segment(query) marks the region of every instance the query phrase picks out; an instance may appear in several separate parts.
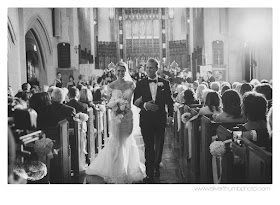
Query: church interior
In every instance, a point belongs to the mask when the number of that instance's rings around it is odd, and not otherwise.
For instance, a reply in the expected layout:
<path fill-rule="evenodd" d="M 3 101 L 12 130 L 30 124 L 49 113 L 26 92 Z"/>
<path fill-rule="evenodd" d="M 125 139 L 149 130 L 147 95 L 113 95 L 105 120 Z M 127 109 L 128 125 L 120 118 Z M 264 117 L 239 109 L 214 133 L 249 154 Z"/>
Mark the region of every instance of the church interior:
<path fill-rule="evenodd" d="M 272 83 L 273 57 L 273 29 L 272 8 L 162 8 L 104 8 L 42 8 L 8 8 L 7 25 L 8 134 L 8 183 L 47 184 L 106 184 L 101 177 L 85 175 L 85 170 L 104 148 L 110 137 L 112 121 L 110 111 L 107 106 L 108 85 L 117 79 L 116 69 L 119 62 L 125 63 L 129 73 L 136 84 L 147 77 L 146 64 L 149 59 L 156 59 L 158 68 L 157 73 L 158 77 L 169 81 L 174 107 L 173 121 L 166 127 L 162 158 L 160 165 L 161 176 L 153 182 L 157 184 L 266 184 L 271 185 L 273 181 L 272 174 Z M 41 108 L 51 106 L 57 87 L 64 92 L 62 105 L 69 101 L 73 87 L 78 90 L 81 102 L 88 104 L 88 109 L 81 115 L 75 114 L 74 121 L 64 116 L 48 127 L 40 127 L 40 118 L 48 119 Z M 135 138 L 140 154 L 145 152 L 145 144 L 140 133 Z M 41 99 L 35 99 L 36 93 L 44 93 L 46 100 L 36 104 Z M 218 105 L 214 105 L 210 93 L 217 96 Z M 217 114 L 225 113 L 223 120 L 219 121 Z M 82 95 L 86 95 L 87 101 L 81 101 Z"/>

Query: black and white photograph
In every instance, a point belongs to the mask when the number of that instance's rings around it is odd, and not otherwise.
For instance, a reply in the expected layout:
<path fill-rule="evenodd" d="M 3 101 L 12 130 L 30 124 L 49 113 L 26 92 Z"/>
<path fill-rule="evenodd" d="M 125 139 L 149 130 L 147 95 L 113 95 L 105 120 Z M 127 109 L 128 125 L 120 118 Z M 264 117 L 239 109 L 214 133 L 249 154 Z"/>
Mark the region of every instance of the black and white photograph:
<path fill-rule="evenodd" d="M 20 190 L 32 187 L 73 187 L 70 189 L 97 189 L 101 187 L 109 192 L 118 189 L 119 185 L 125 189 L 153 189 L 159 187 L 170 189 L 174 186 L 182 190 L 187 188 L 194 192 L 223 195 L 223 191 L 236 195 L 241 187 L 245 189 L 242 194 L 255 191 L 270 192 L 273 185 L 277 184 L 276 160 L 272 160 L 273 145 L 272 140 L 274 102 L 272 94 L 274 83 L 272 72 L 278 57 L 275 53 L 275 25 L 279 19 L 273 18 L 276 11 L 272 5 L 262 6 L 225 6 L 217 4 L 195 6 L 187 2 L 175 4 L 145 4 L 137 5 L 112 2 L 104 6 L 93 2 L 84 5 L 74 6 L 60 4 L 51 6 L 24 6 L 15 4 L 5 7 L 7 27 L 2 29 L 7 50 L 1 54 L 7 56 L 3 64 L 7 71 L 3 87 L 7 86 L 8 104 L 2 102 L 8 122 L 7 126 L 8 140 L 4 140 L 7 176 L 3 181 L 8 187 L 18 184 Z M 145 195 L 139 194 L 136 200 L 149 202 Z M 155 192 L 154 197 L 162 200 L 167 196 Z M 94 203 L 94 195 L 87 197 L 88 201 Z M 106 203 L 104 197 L 99 203 Z"/>

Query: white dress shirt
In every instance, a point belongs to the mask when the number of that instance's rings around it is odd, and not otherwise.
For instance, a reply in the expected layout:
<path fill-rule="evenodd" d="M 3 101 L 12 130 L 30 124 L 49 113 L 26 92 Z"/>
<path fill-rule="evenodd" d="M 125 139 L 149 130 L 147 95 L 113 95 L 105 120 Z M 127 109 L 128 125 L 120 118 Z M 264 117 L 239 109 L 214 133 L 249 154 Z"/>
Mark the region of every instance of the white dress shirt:
<path fill-rule="evenodd" d="M 149 85 L 153 101 L 157 100 L 156 99 L 157 87 L 157 83 L 152 82 L 150 83 L 149 84 Z M 152 79 L 148 77 L 148 80 L 156 80 L 158 83 L 158 77 L 157 77 L 153 79 Z"/>

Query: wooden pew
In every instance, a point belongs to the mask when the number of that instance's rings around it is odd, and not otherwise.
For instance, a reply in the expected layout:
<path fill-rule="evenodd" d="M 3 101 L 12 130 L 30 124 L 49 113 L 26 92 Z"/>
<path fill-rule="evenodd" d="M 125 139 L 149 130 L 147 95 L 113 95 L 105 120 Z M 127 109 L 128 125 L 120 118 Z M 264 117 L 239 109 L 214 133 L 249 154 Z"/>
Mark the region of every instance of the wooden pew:
<path fill-rule="evenodd" d="M 61 120 L 56 127 L 51 127 L 44 129 L 43 130 L 47 137 L 51 139 L 55 140 L 54 147 L 54 149 L 58 149 L 58 155 L 54 155 L 54 157 L 51 161 L 50 180 L 51 183 L 59 184 L 61 183 L 65 184 L 67 183 L 71 183 L 71 150 L 69 144 L 69 124 L 67 120 Z"/>
<path fill-rule="evenodd" d="M 90 108 L 87 113 L 89 117 L 88 121 L 87 122 L 87 153 L 88 151 L 87 159 L 87 163 L 90 164 L 90 163 L 95 157 L 96 152 L 95 151 L 96 146 L 94 134 L 94 116 L 94 110 L 91 108 Z"/>
<path fill-rule="evenodd" d="M 199 131 L 200 121 L 200 117 L 197 118 L 192 121 L 191 130 L 191 167 L 191 171 L 192 175 L 195 179 L 196 182 L 200 174 L 199 166 L 200 158 L 200 138 Z M 198 113 L 197 109 L 193 108 L 191 109 L 191 113 L 193 113 L 193 115 L 197 115 Z"/>
<path fill-rule="evenodd" d="M 244 122 L 236 123 L 217 123 L 211 120 L 209 116 L 202 116 L 201 119 L 201 143 L 200 164 L 200 175 L 201 183 L 213 183 L 212 171 L 212 167 L 211 164 L 212 158 L 211 154 L 209 150 L 209 147 L 212 142 L 212 136 L 216 135 L 216 132 L 219 125 L 221 125 L 225 127 L 226 128 L 232 128 L 238 124 L 240 124 Z"/>
<path fill-rule="evenodd" d="M 230 149 L 230 143 L 226 144 L 226 151 L 224 155 L 222 157 L 222 170 L 221 183 L 226 184 L 233 183 L 233 170 L 234 156 Z M 221 125 L 217 127 L 217 133 L 218 139 L 216 140 L 224 141 L 232 138 L 232 131 L 228 130 L 228 129 Z"/>
<path fill-rule="evenodd" d="M 80 173 L 79 169 L 80 159 L 80 150 L 81 132 L 81 122 L 74 121 L 69 123 L 69 142 L 71 150 L 71 169 L 73 172 L 74 177 L 78 177 Z"/>
<path fill-rule="evenodd" d="M 246 148 L 245 163 L 246 183 L 253 184 L 272 184 L 272 153 L 267 151 L 260 147 L 259 147 L 247 139 L 245 138 L 241 138 L 241 140 L 244 144 Z"/>
<path fill-rule="evenodd" d="M 190 154 L 192 151 L 192 139 L 191 141 L 192 135 L 194 138 L 194 134 L 197 133 L 198 133 L 198 128 L 197 123 L 193 124 L 192 125 L 193 135 L 191 134 L 189 135 L 190 132 L 189 132 L 187 127 L 186 127 L 184 123 L 182 123 L 183 133 L 183 152 L 185 157 L 190 158 L 191 158 L 192 154 Z M 199 107 L 200 109 L 202 105 L 198 104 L 191 104 L 193 105 L 185 106 L 184 107 L 184 113 L 187 112 L 193 113 L 192 114 L 193 116 L 198 114 Z M 194 128 L 193 126 L 194 124 Z"/>

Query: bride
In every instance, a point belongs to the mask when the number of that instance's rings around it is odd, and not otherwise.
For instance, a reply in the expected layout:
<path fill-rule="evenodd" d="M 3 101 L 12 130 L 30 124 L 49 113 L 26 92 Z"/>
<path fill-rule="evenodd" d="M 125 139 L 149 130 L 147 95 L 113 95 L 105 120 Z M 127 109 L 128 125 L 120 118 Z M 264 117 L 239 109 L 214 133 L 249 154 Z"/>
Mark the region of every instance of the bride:
<path fill-rule="evenodd" d="M 103 177 L 106 183 L 129 183 L 141 181 L 145 178 L 145 166 L 140 160 L 139 151 L 135 140 L 133 136 L 137 125 L 135 125 L 133 130 L 133 122 L 132 101 L 135 86 L 128 72 L 127 64 L 123 62 L 119 62 L 116 66 L 116 72 L 117 80 L 108 85 L 108 90 L 109 100 L 118 100 L 122 99 L 127 101 L 127 108 L 125 114 L 121 115 L 115 114 L 112 108 L 111 115 L 112 116 L 111 123 L 111 131 L 109 139 L 107 143 L 90 165 L 86 170 L 86 175 L 97 175 Z M 140 99 L 134 103 L 139 103 Z"/>

